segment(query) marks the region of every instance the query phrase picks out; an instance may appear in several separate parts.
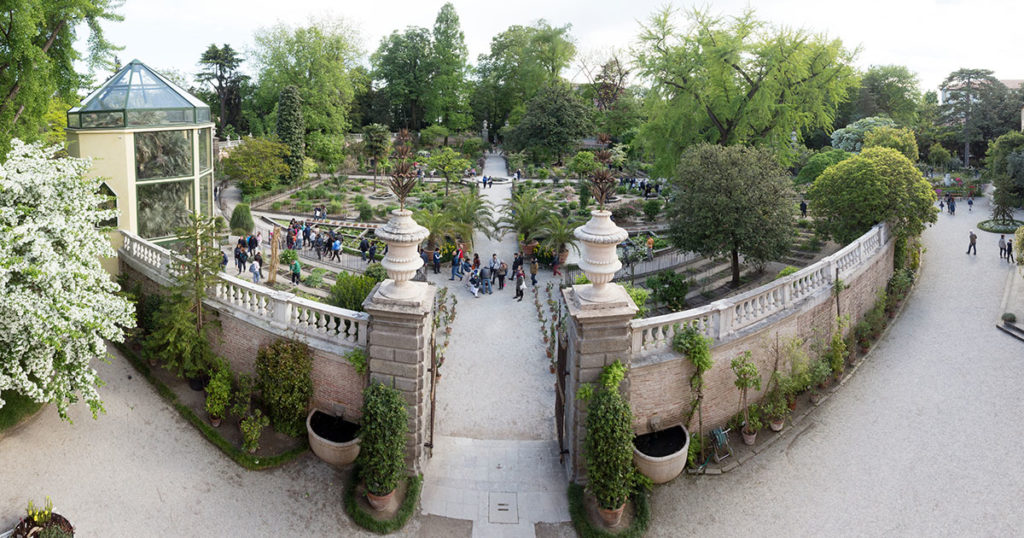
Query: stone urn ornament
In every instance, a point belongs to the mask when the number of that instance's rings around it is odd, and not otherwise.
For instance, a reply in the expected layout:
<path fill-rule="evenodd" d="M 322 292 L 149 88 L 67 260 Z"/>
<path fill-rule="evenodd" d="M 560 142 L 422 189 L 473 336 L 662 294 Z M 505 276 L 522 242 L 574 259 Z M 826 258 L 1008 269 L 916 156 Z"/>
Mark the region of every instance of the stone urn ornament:
<path fill-rule="evenodd" d="M 605 202 L 615 187 L 616 179 L 607 168 L 595 171 L 590 178 L 593 188 L 593 194 L 599 208 L 591 212 L 591 218 L 584 226 L 576 228 L 574 235 L 583 245 L 581 260 L 578 264 L 592 283 L 591 287 L 583 289 L 580 293 L 581 298 L 590 302 L 598 303 L 611 301 L 616 297 L 608 285 L 622 265 L 616 253 L 616 246 L 628 238 L 628 233 L 611 221 L 611 212 L 605 209 Z"/>
<path fill-rule="evenodd" d="M 376 230 L 376 236 L 388 244 L 388 252 L 381 263 L 390 279 L 381 284 L 380 291 L 385 297 L 398 300 L 414 298 L 419 292 L 418 288 L 409 282 L 419 268 L 423 266 L 423 262 L 417 250 L 418 245 L 429 236 L 429 231 L 415 222 L 411 211 L 404 208 L 404 204 L 409 194 L 416 184 L 416 176 L 409 161 L 404 159 L 396 163 L 389 182 L 390 189 L 399 200 L 400 208 L 391 212 L 388 222 Z"/>

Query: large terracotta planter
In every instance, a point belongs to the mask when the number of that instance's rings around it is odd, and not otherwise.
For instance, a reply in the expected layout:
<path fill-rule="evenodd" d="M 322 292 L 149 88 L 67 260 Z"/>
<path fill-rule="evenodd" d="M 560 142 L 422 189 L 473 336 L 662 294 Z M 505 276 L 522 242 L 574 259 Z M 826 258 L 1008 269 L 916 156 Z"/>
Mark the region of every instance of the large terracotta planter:
<path fill-rule="evenodd" d="M 625 507 L 625 502 L 624 504 L 616 509 L 610 510 L 598 507 L 598 511 L 604 525 L 609 528 L 617 526 L 621 520 L 622 515 Z"/>
<path fill-rule="evenodd" d="M 390 505 L 391 501 L 395 494 L 395 490 L 392 491 L 383 496 L 378 496 L 367 491 L 366 494 L 368 502 L 373 509 L 377 511 L 383 511 Z"/>
<path fill-rule="evenodd" d="M 306 423 L 310 448 L 322 460 L 334 466 L 340 467 L 348 465 L 354 462 L 360 451 L 360 439 L 356 437 L 348 441 L 340 442 L 330 440 L 314 432 L 313 422 L 314 414 L 321 413 L 331 418 L 331 416 L 314 408 L 307 417 Z"/>
<path fill-rule="evenodd" d="M 633 454 L 633 459 L 639 471 L 650 479 L 653 483 L 658 484 L 669 482 L 681 473 L 686 464 L 691 436 L 682 424 L 678 424 L 671 427 L 646 436 L 671 436 L 663 440 L 669 444 L 680 444 L 679 448 L 673 452 L 665 454 L 665 450 L 656 450 L 663 448 L 664 443 L 659 443 L 657 447 L 644 446 L 655 454 L 649 454 L 642 451 L 637 447 L 637 440 L 650 437 L 640 436 L 634 439 Z M 682 435 L 682 442 L 678 440 L 680 430 Z"/>

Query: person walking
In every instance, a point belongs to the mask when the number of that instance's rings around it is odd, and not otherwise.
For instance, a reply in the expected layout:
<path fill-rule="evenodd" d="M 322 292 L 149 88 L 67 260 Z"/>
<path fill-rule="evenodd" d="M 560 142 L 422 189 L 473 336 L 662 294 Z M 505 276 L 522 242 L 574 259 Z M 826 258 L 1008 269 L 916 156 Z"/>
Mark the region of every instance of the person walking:
<path fill-rule="evenodd" d="M 531 282 L 533 286 L 537 286 L 537 276 L 539 269 L 539 264 L 535 255 L 531 261 L 530 268 Z"/>
<path fill-rule="evenodd" d="M 261 279 L 265 277 L 262 272 L 262 268 L 264 264 L 264 260 L 260 252 L 258 251 L 254 254 L 253 260 L 258 264 L 259 272 L 259 276 Z"/>
<path fill-rule="evenodd" d="M 301 265 L 297 258 L 292 262 L 291 267 L 291 280 L 293 284 L 299 284 L 301 279 Z"/>
<path fill-rule="evenodd" d="M 507 275 L 508 271 L 508 265 L 502 262 L 497 272 L 497 276 L 499 284 L 499 290 L 504 290 L 505 279 Z"/>
<path fill-rule="evenodd" d="M 259 284 L 261 275 L 260 274 L 261 270 L 261 266 L 259 262 L 254 259 L 250 266 L 249 270 L 252 274 L 253 282 L 255 284 Z"/>
<path fill-rule="evenodd" d="M 504 263 L 498 258 L 496 253 L 492 253 L 492 258 L 489 263 L 489 267 L 491 276 L 491 284 L 497 279 L 499 270 L 501 265 Z"/>
<path fill-rule="evenodd" d="M 974 197 L 969 197 L 967 203 L 969 208 L 969 212 L 972 212 L 974 203 L 973 198 Z"/>
<path fill-rule="evenodd" d="M 513 279 L 523 264 L 523 259 L 520 252 L 515 252 L 513 262 L 511 267 Z"/>
<path fill-rule="evenodd" d="M 473 270 L 478 270 L 481 266 L 481 262 L 478 253 L 474 253 L 473 257 L 472 266 Z"/>
<path fill-rule="evenodd" d="M 367 263 L 374 263 L 377 250 L 377 245 L 374 241 L 370 246 L 367 255 L 366 259 Z"/>
<path fill-rule="evenodd" d="M 228 260 L 225 252 L 222 251 L 222 259 L 220 264 L 221 270 L 222 272 L 226 272 L 226 267 L 228 263 Z"/>
<path fill-rule="evenodd" d="M 492 288 L 491 281 L 492 276 L 491 271 L 489 265 L 486 265 L 480 268 L 479 273 L 481 284 L 481 293 L 493 294 Z"/>
<path fill-rule="evenodd" d="M 956 207 L 955 199 L 951 198 L 949 199 L 948 206 L 949 212 L 951 215 L 955 215 L 955 211 Z"/>
<path fill-rule="evenodd" d="M 322 261 L 322 256 L 324 248 L 324 242 L 323 237 L 321 233 L 317 232 L 313 241 L 313 247 L 317 256 L 318 261 Z"/>
<path fill-rule="evenodd" d="M 654 257 L 654 240 L 653 235 L 649 233 L 648 238 L 646 242 L 647 252 L 647 257 L 648 261 L 653 261 Z"/>
<path fill-rule="evenodd" d="M 807 212 L 807 204 L 805 200 L 801 200 L 799 207 L 800 209 L 801 214 L 801 218 L 806 218 Z"/>
<path fill-rule="evenodd" d="M 999 256 L 1001 260 L 1006 256 L 1006 242 L 1004 234 L 1001 234 L 998 242 L 999 250 Z"/>
<path fill-rule="evenodd" d="M 433 266 L 433 270 L 435 274 L 440 274 L 441 254 L 439 248 L 435 248 L 432 258 Z"/>
<path fill-rule="evenodd" d="M 370 247 L 368 240 L 364 237 L 360 242 L 359 249 L 361 253 L 361 259 L 366 262 L 367 256 L 367 252 Z"/>
<path fill-rule="evenodd" d="M 520 303 L 522 300 L 524 295 L 525 285 L 525 275 L 521 267 L 516 273 L 515 282 L 516 295 L 515 293 L 514 301 L 517 298 Z"/>
<path fill-rule="evenodd" d="M 342 243 L 340 238 L 336 238 L 332 243 L 331 250 L 332 260 L 340 263 L 340 254 L 342 250 Z"/>
<path fill-rule="evenodd" d="M 452 257 L 451 276 L 448 280 L 454 280 L 457 276 L 461 282 L 463 275 L 461 271 L 461 261 L 458 257 L 454 256 Z"/>
<path fill-rule="evenodd" d="M 239 275 L 245 270 L 248 259 L 248 255 L 246 251 L 245 247 L 241 247 L 238 260 L 238 266 L 239 270 L 238 273 Z"/>
<path fill-rule="evenodd" d="M 969 230 L 969 246 L 967 250 L 967 254 L 971 254 L 973 250 L 974 255 L 976 255 L 976 241 L 977 237 L 973 230 Z"/>
<path fill-rule="evenodd" d="M 1013 253 L 1013 245 L 1012 238 L 1007 240 L 1006 247 L 1006 260 L 1012 263 L 1014 262 Z"/>

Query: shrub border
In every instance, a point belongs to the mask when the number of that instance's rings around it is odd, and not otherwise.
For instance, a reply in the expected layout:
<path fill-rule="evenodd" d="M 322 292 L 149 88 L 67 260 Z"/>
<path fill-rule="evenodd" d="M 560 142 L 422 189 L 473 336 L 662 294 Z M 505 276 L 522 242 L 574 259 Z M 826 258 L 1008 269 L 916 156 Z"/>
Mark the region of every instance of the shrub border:
<path fill-rule="evenodd" d="M 648 493 L 636 493 L 631 498 L 634 504 L 635 512 L 634 519 L 629 527 L 618 533 L 611 533 L 605 530 L 593 526 L 587 517 L 584 502 L 584 487 L 575 483 L 570 483 L 567 491 L 569 510 L 573 525 L 577 533 L 583 538 L 639 538 L 645 534 L 649 526 L 651 515 Z"/>
<path fill-rule="evenodd" d="M 358 505 L 355 496 L 355 491 L 359 481 L 359 468 L 356 464 L 344 492 L 344 505 L 345 511 L 352 520 L 362 528 L 378 534 L 389 534 L 403 528 L 413 513 L 418 503 L 423 479 L 422 474 L 406 477 L 407 485 L 406 495 L 394 518 L 387 520 L 378 520 Z"/>
<path fill-rule="evenodd" d="M 274 468 L 289 462 L 305 452 L 308 448 L 307 440 L 302 440 L 302 445 L 278 455 L 262 458 L 251 454 L 235 446 L 209 425 L 191 409 L 179 401 L 177 396 L 166 384 L 154 377 L 148 364 L 144 361 L 132 350 L 122 343 L 113 342 L 114 346 L 122 353 L 141 375 L 153 386 L 157 393 L 171 404 L 185 420 L 189 422 L 206 437 L 209 442 L 217 447 L 236 463 L 249 470 L 264 470 Z"/>
<path fill-rule="evenodd" d="M 978 228 L 982 230 L 990 233 L 1011 234 L 1015 232 L 1019 227 L 1024 226 L 1024 221 L 1016 220 L 1012 220 L 1012 229 L 1005 229 L 1000 227 L 997 223 L 998 222 L 991 219 L 981 221 L 977 224 Z"/>

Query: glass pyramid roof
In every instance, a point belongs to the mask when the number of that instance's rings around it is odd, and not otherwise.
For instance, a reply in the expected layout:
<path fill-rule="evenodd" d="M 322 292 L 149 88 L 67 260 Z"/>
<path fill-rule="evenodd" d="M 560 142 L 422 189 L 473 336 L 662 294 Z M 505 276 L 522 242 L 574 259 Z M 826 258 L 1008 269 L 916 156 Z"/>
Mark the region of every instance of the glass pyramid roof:
<path fill-rule="evenodd" d="M 83 100 L 82 105 L 69 110 L 69 128 L 114 127 L 187 123 L 206 123 L 210 121 L 209 106 L 138 60 L 133 60 L 99 88 Z"/>

